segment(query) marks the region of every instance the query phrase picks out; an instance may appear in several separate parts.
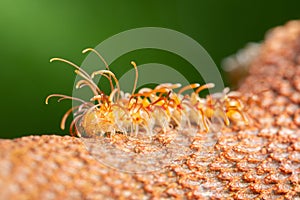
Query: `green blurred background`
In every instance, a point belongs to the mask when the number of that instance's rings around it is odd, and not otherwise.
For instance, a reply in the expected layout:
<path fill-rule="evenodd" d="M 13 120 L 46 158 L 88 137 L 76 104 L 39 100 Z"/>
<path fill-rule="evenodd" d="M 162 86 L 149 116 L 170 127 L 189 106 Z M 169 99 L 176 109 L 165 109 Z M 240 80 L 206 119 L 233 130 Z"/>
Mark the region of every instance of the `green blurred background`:
<path fill-rule="evenodd" d="M 194 1 L 181 0 L 173 1 L 86 1 L 55 0 L 49 1 L 28 0 L 23 1 L 0 0 L 0 48 L 1 61 L 0 84 L 1 90 L 0 107 L 1 115 L 0 138 L 12 138 L 35 134 L 68 134 L 67 130 L 63 131 L 59 129 L 59 123 L 64 112 L 71 106 L 71 102 L 55 103 L 54 99 L 48 106 L 44 102 L 46 96 L 52 93 L 72 94 L 73 84 L 75 76 L 72 68 L 57 62 L 50 64 L 49 59 L 53 57 L 62 57 L 79 64 L 86 58 L 81 52 L 85 47 L 94 47 L 107 38 L 122 31 L 134 28 L 152 26 L 170 28 L 186 34 L 199 42 L 209 53 L 218 66 L 223 58 L 235 52 L 244 46 L 247 42 L 263 40 L 265 32 L 272 27 L 283 24 L 289 20 L 300 18 L 300 1 L 262 1 L 254 0 L 248 1 L 234 0 L 222 1 L 218 0 Z M 171 64 L 167 61 L 174 58 L 164 59 L 159 52 L 144 53 L 144 55 L 151 55 L 152 61 Z M 135 58 L 139 54 L 126 56 L 124 63 L 128 64 L 130 58 Z M 122 65 L 123 60 L 115 62 Z"/>

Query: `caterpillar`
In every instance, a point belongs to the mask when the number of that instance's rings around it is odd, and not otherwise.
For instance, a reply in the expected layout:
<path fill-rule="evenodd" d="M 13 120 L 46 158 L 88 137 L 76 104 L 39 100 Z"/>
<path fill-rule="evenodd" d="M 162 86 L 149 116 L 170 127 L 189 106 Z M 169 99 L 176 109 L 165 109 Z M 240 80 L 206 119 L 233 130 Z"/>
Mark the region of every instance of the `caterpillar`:
<path fill-rule="evenodd" d="M 88 137 L 114 135 L 119 132 L 127 136 L 136 136 L 140 135 L 151 138 L 156 134 L 161 132 L 166 133 L 173 129 L 181 130 L 186 128 L 197 127 L 199 132 L 206 132 L 210 131 L 215 119 L 221 124 L 228 126 L 232 123 L 241 123 L 248 124 L 248 119 L 245 110 L 244 104 L 238 92 L 230 92 L 229 88 L 225 88 L 222 92 L 208 95 L 204 98 L 199 96 L 200 91 L 214 87 L 214 83 L 209 83 L 202 85 L 198 83 L 194 83 L 184 86 L 179 83 L 163 83 L 158 85 L 154 88 L 141 88 L 137 93 L 136 90 L 138 79 L 138 68 L 135 62 L 131 60 L 131 64 L 135 71 L 135 79 L 131 93 L 126 93 L 121 90 L 118 79 L 110 69 L 105 59 L 101 56 L 99 52 L 92 48 L 88 48 L 82 51 L 84 53 L 91 52 L 96 54 L 105 65 L 106 69 L 99 70 L 89 74 L 77 65 L 67 60 L 60 58 L 52 58 L 49 62 L 58 61 L 66 63 L 75 68 L 75 73 L 82 78 L 76 84 L 76 88 L 89 87 L 93 94 L 89 101 L 75 97 L 59 94 L 51 94 L 46 99 L 46 105 L 51 97 L 59 97 L 58 101 L 69 99 L 74 101 L 78 101 L 80 105 L 70 108 L 64 115 L 61 121 L 60 129 L 65 129 L 66 120 L 73 111 L 74 117 L 69 127 L 71 136 L 77 136 L 81 137 L 83 134 Z M 101 76 L 109 80 L 110 88 L 110 94 L 105 94 L 94 80 L 96 76 Z M 182 94 L 187 91 L 193 91 L 189 94 Z"/>

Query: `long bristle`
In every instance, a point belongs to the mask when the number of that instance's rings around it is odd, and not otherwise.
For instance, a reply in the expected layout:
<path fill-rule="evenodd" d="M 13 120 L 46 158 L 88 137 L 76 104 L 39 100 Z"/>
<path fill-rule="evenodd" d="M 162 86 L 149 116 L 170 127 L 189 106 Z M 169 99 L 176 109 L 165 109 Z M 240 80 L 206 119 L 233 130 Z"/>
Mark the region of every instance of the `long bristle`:
<path fill-rule="evenodd" d="M 138 80 L 138 71 L 136 63 L 133 61 L 131 61 L 131 63 L 133 66 L 135 70 L 136 75 L 135 78 L 134 85 L 132 91 L 132 95 L 133 95 L 136 89 L 137 84 Z"/>
<path fill-rule="evenodd" d="M 105 65 L 106 69 L 110 70 L 109 67 L 109 66 L 106 61 L 99 52 L 92 48 L 87 48 L 83 50 L 82 53 L 86 53 L 86 52 L 90 51 L 96 54 L 101 60 Z"/>

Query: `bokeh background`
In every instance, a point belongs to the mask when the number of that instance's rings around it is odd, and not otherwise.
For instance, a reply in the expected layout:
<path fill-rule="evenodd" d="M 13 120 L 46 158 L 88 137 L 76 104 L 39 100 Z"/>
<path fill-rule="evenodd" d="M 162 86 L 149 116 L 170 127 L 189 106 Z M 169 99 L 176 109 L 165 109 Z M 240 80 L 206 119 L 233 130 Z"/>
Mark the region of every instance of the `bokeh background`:
<path fill-rule="evenodd" d="M 107 38 L 122 31 L 134 28 L 151 26 L 168 28 L 176 30 L 188 35 L 200 43 L 209 53 L 219 67 L 223 58 L 234 53 L 248 42 L 253 41 L 257 42 L 262 40 L 266 31 L 275 26 L 283 24 L 289 20 L 300 18 L 300 1 L 283 0 L 263 1 L 256 0 L 246 1 L 235 0 L 221 1 L 217 0 L 193 1 L 184 0 L 164 1 L 157 0 L 151 1 L 132 0 L 128 1 L 88 1 L 54 0 L 49 1 L 27 0 L 0 0 L 0 57 L 1 61 L 0 82 L 1 95 L 0 102 L 0 138 L 13 138 L 26 135 L 41 134 L 68 134 L 68 130 L 63 131 L 58 128 L 62 115 L 72 104 L 68 101 L 57 103 L 53 100 L 46 106 L 44 102 L 46 96 L 52 93 L 72 94 L 73 84 L 75 76 L 72 68 L 57 62 L 49 64 L 49 59 L 53 57 L 62 57 L 79 64 L 84 60 L 85 56 L 80 52 L 87 47 L 94 47 Z M 140 62 L 156 62 L 171 65 L 181 63 L 165 52 L 146 50 L 142 52 L 135 52 L 117 60 L 114 65 L 128 65 L 130 58 L 140 58 Z"/>

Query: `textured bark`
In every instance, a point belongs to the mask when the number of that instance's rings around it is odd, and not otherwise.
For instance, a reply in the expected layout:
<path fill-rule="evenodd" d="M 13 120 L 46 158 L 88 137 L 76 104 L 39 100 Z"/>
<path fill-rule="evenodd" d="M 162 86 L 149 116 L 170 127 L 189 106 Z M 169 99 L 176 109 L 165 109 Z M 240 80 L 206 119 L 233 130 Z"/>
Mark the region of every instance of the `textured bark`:
<path fill-rule="evenodd" d="M 9 140 L 0 140 L 0 199 L 152 199 L 202 199 L 256 199 L 300 199 L 300 84 L 300 21 L 292 21 L 281 27 L 277 27 L 268 33 L 265 41 L 262 45 L 259 56 L 253 61 L 249 71 L 249 75 L 239 89 L 243 96 L 250 96 L 248 103 L 248 111 L 252 122 L 250 126 L 240 127 L 234 126 L 224 129 L 216 145 L 205 151 L 201 150 L 207 139 L 204 135 L 195 137 L 190 147 L 192 153 L 182 157 L 169 165 L 162 171 L 140 174 L 124 173 L 105 166 L 96 160 L 85 148 L 80 139 L 67 136 L 32 136 Z"/>

